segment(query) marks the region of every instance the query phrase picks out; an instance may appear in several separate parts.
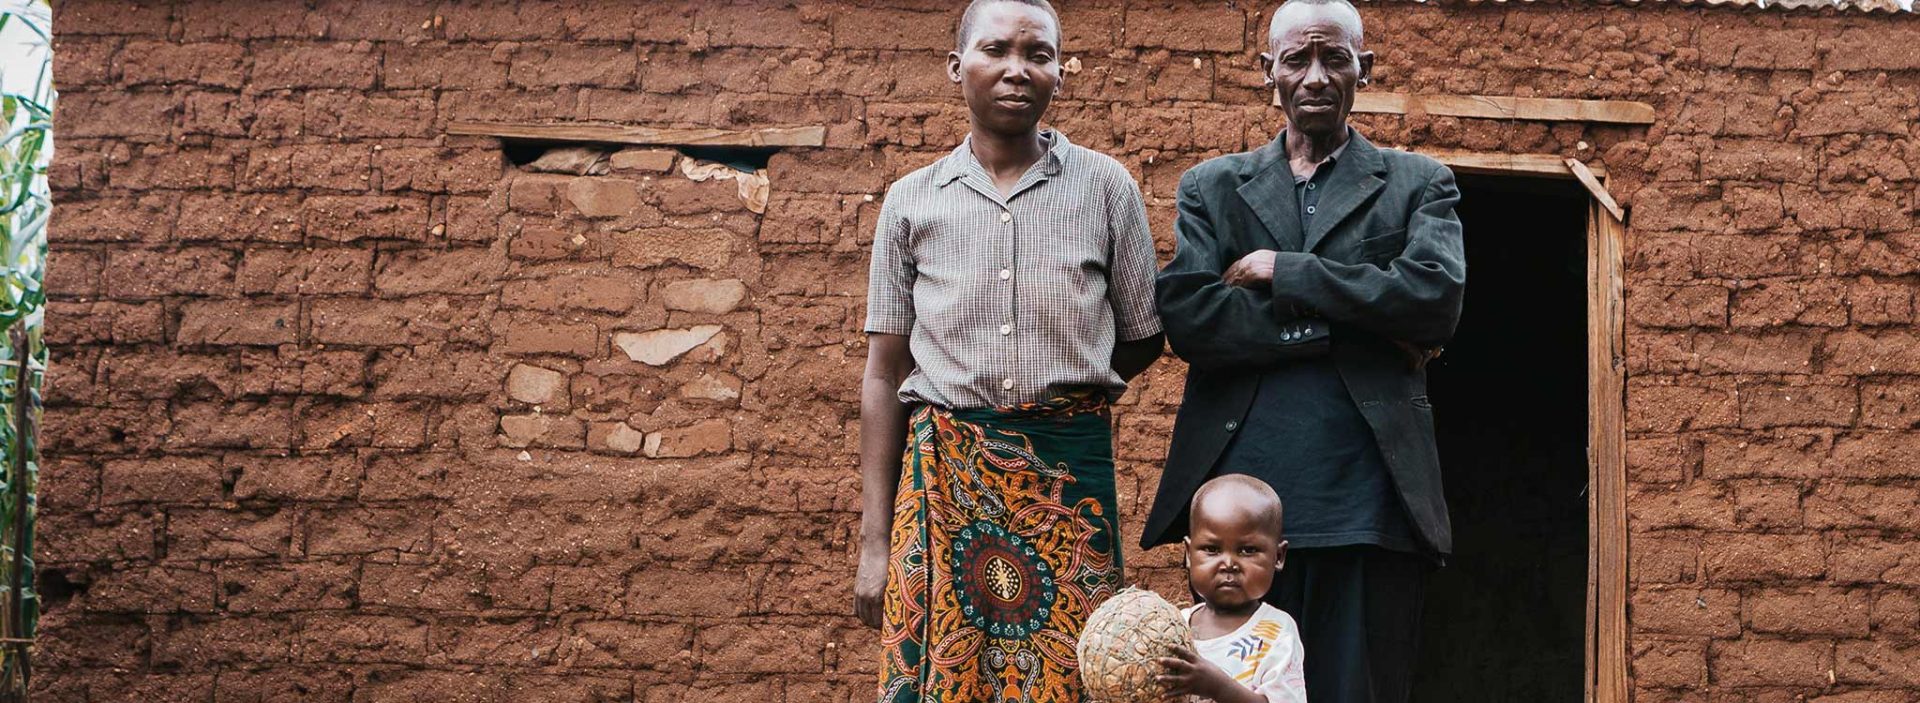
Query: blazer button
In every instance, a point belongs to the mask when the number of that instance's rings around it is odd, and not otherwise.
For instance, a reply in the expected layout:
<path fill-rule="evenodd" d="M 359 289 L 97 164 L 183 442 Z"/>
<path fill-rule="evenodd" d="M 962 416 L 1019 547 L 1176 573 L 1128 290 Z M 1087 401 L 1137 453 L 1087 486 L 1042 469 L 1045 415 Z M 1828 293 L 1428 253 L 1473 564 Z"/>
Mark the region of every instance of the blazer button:
<path fill-rule="evenodd" d="M 1240 424 L 1236 421 L 1229 420 L 1225 424 L 1225 429 L 1230 432 L 1235 431 Z"/>

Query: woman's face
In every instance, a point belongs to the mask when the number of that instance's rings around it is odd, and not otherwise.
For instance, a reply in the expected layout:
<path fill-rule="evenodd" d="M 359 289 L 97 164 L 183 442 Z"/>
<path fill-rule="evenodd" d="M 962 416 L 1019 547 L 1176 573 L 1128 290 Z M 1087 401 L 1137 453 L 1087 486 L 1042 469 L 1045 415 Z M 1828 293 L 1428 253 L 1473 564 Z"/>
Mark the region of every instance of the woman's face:
<path fill-rule="evenodd" d="M 1000 2 L 980 7 L 963 48 L 948 55 L 949 78 L 959 85 L 975 125 L 997 134 L 1016 135 L 1033 131 L 1061 84 L 1062 76 L 1058 56 L 1058 27 L 1051 15 L 1041 8 L 1012 2 Z"/>

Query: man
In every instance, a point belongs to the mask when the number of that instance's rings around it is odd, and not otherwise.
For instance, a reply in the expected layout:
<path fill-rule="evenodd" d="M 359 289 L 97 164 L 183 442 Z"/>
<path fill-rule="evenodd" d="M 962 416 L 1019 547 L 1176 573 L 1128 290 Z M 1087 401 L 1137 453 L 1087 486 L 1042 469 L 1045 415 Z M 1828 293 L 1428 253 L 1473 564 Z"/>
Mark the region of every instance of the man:
<path fill-rule="evenodd" d="M 1179 413 L 1162 482 L 1142 540 L 1144 546 L 1178 541 L 1192 492 L 1211 475 L 1250 474 L 1269 482 L 1284 500 L 1291 558 L 1267 599 L 1298 619 L 1305 647 L 1307 691 L 1314 702 L 1406 701 L 1427 576 L 1452 546 L 1423 371 L 1426 359 L 1454 333 L 1466 281 L 1462 231 L 1453 210 L 1459 196 L 1450 170 L 1430 158 L 1374 146 L 1346 124 L 1355 91 L 1370 78 L 1374 55 L 1364 49 L 1362 20 L 1348 0 L 1291 0 L 1273 14 L 1263 61 L 1269 86 L 1276 89 L 1289 125 L 1273 142 L 1257 150 L 1208 160 L 1184 174 L 1178 192 L 1178 252 L 1157 279 L 1158 300 L 1171 347 L 1190 364 L 1184 405 Z"/>
<path fill-rule="evenodd" d="M 1163 343 L 1153 301 L 1154 250 L 1140 193 L 1123 165 L 1037 125 L 1061 82 L 1058 17 L 1046 0 L 974 0 L 963 14 L 947 69 L 969 108 L 970 135 L 952 154 L 893 183 L 880 213 L 872 252 L 866 330 L 870 336 L 861 410 L 863 506 L 854 610 L 863 623 L 881 628 L 880 701 L 1079 701 L 1083 698 L 1074 647 L 1087 615 L 1122 583 L 1108 403 L 1159 355 Z"/>

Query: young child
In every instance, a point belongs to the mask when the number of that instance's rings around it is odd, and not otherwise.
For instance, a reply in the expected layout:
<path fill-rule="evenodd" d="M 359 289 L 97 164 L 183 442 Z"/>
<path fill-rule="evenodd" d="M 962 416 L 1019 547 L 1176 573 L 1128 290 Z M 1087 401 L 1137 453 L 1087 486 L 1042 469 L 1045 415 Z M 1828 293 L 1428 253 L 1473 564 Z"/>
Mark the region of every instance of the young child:
<path fill-rule="evenodd" d="M 1294 620 L 1286 613 L 1262 601 L 1284 561 L 1287 545 L 1282 534 L 1282 505 L 1275 491 L 1262 480 L 1244 475 L 1226 475 L 1212 479 L 1200 488 L 1191 501 L 1189 534 L 1185 542 L 1190 587 L 1202 602 L 1184 611 L 1195 640 L 1193 649 L 1176 648 L 1176 656 L 1156 660 L 1168 671 L 1159 678 L 1171 687 L 1167 700 L 1184 700 L 1189 695 L 1221 703 L 1306 703 L 1303 667 L 1304 653 Z"/>

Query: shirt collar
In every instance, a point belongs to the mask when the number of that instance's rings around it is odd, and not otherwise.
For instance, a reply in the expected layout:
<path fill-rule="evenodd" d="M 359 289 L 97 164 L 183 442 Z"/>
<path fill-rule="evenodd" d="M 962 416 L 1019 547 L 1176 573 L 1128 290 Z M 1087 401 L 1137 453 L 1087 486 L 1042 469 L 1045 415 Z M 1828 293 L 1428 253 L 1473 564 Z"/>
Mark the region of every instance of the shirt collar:
<path fill-rule="evenodd" d="M 978 170 L 984 173 L 984 167 L 980 166 L 971 149 L 971 134 L 946 157 L 942 159 L 935 181 L 937 185 L 944 186 L 962 178 L 970 171 Z M 1064 160 L 1062 155 L 1070 142 L 1063 134 L 1053 129 L 1040 130 L 1039 137 L 1045 150 L 1040 162 L 1044 175 L 1050 177 L 1059 175 Z"/>
<path fill-rule="evenodd" d="M 1316 165 L 1315 171 L 1316 175 L 1324 169 L 1329 167 L 1338 161 L 1347 149 L 1354 141 L 1355 135 L 1351 127 L 1348 127 L 1347 139 L 1323 160 Z M 1303 183 L 1311 177 L 1301 177 L 1295 172 L 1294 176 L 1296 183 Z M 1283 134 L 1282 141 L 1282 151 L 1285 155 L 1285 142 Z M 1290 161 L 1288 167 L 1291 172 Z"/>

